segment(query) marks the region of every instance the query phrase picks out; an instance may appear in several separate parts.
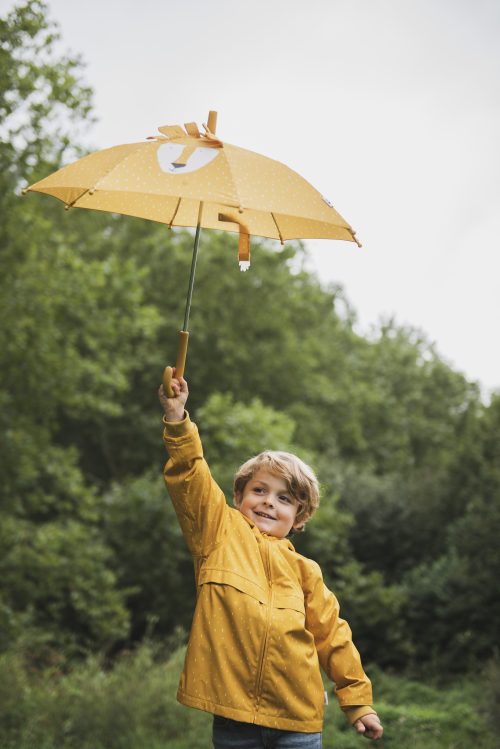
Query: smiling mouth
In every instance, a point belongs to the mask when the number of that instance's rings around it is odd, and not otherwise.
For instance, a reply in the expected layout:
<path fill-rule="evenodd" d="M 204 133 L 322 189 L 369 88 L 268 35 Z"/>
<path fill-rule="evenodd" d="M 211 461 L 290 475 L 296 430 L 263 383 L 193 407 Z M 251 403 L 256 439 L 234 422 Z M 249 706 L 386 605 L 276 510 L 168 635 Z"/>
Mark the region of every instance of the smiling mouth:
<path fill-rule="evenodd" d="M 255 512 L 255 514 L 266 519 L 276 520 L 275 519 L 275 518 L 265 513 L 261 512 Z"/>

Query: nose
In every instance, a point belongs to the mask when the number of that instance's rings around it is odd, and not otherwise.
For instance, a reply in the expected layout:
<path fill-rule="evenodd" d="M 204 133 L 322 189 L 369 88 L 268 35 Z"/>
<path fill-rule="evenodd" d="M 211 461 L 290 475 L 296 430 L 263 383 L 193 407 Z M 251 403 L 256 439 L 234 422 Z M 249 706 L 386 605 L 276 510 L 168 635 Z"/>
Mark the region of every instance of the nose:
<path fill-rule="evenodd" d="M 270 494 L 269 494 L 264 498 L 265 504 L 266 504 L 270 506 L 274 506 L 275 503 L 275 499 L 274 495 Z"/>

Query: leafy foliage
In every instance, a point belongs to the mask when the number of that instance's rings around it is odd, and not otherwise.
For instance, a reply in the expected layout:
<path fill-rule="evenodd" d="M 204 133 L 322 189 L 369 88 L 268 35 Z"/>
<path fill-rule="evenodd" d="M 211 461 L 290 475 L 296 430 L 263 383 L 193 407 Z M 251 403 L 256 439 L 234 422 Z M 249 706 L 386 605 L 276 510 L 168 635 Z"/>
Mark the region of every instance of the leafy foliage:
<path fill-rule="evenodd" d="M 179 627 L 189 628 L 195 601 L 194 578 L 192 561 L 181 534 L 173 508 L 166 495 L 162 477 L 158 470 L 127 481 L 114 484 L 103 498 L 104 538 L 113 551 L 113 566 L 121 589 L 127 591 L 127 606 L 130 613 L 131 628 L 130 635 L 133 640 L 153 635 L 164 640 Z"/>
<path fill-rule="evenodd" d="M 42 196 L 19 197 L 19 189 L 58 167 L 83 150 L 78 127 L 91 121 L 91 92 L 82 81 L 82 62 L 58 52 L 57 31 L 40 0 L 24 0 L 0 21 L 0 372 L 0 650 L 19 649 L 36 666 L 104 650 L 109 656 L 149 635 L 164 642 L 180 639 L 189 622 L 194 593 L 191 563 L 160 479 L 164 455 L 156 391 L 165 362 L 174 358 L 175 333 L 182 316 L 193 239 L 190 231 L 168 232 L 165 227 L 130 218 L 83 211 L 64 212 L 60 204 Z M 452 672 L 469 668 L 492 658 L 497 643 L 500 509 L 500 394 L 483 404 L 477 386 L 447 364 L 421 332 L 386 320 L 368 337 L 355 332 L 355 316 L 341 287 L 325 285 L 304 269 L 305 247 L 298 242 L 279 249 L 271 242 L 254 241 L 251 272 L 238 273 L 235 236 L 205 232 L 201 240 L 187 375 L 191 391 L 189 409 L 200 426 L 212 470 L 230 499 L 233 472 L 244 459 L 267 446 L 294 450 L 316 468 L 323 488 L 323 505 L 303 536 L 293 539 L 299 550 L 319 560 L 366 657 L 386 667 Z M 13 665 L 13 684 L 25 678 Z"/>
<path fill-rule="evenodd" d="M 231 498 L 233 493 L 233 479 L 236 469 L 251 456 L 267 449 L 293 451 L 294 447 L 292 440 L 295 427 L 293 420 L 284 414 L 264 405 L 260 399 L 253 399 L 248 405 L 235 401 L 231 394 L 212 393 L 198 413 L 202 429 L 202 437 L 206 446 L 206 456 L 215 479 L 224 491 L 227 498 Z"/>
<path fill-rule="evenodd" d="M 175 701 L 175 692 L 184 654 L 183 648 L 177 650 L 167 659 L 159 658 L 156 649 L 148 642 L 135 651 L 121 654 L 111 671 L 96 656 L 74 667 L 69 674 L 63 675 L 56 670 L 39 674 L 28 672 L 19 656 L 9 654 L 0 658 L 0 744 L 6 749 L 28 749 L 34 746 L 50 749 L 130 749 L 140 746 L 156 749 L 208 749 L 211 745 L 211 715 L 197 710 L 190 710 Z M 488 730 L 485 715 L 478 711 L 477 683 L 463 681 L 450 689 L 387 675 L 374 668 L 371 673 L 379 700 L 375 705 L 385 726 L 385 734 L 381 745 L 419 749 L 467 748 L 472 744 L 479 749 L 493 749 L 498 745 L 495 728 Z M 332 704 L 326 708 L 324 743 L 344 749 L 356 749 L 362 741 L 348 724 L 338 705 Z"/>

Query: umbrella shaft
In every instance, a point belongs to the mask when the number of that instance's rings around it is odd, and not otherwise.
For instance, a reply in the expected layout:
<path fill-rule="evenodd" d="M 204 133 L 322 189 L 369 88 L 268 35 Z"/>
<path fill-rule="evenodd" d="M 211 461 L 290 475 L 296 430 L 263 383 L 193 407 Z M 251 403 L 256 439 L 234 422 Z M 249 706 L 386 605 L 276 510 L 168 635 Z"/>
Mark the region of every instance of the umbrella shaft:
<path fill-rule="evenodd" d="M 184 321 L 183 331 L 188 331 L 189 317 L 190 313 L 196 267 L 201 226 L 201 217 L 203 204 L 200 200 L 200 204 L 193 251 L 190 275 L 186 303 Z"/>

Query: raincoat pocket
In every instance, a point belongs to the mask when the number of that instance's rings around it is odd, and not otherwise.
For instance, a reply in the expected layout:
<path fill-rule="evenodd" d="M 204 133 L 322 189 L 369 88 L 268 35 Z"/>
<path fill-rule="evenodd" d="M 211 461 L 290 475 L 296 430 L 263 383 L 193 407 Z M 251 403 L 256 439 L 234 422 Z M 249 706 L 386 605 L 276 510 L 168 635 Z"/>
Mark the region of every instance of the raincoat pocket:
<path fill-rule="evenodd" d="M 250 596 L 263 604 L 269 603 L 269 591 L 257 582 L 249 579 L 235 571 L 217 568 L 205 567 L 200 572 L 198 578 L 198 587 L 208 583 L 215 584 L 228 585 L 237 590 Z"/>
<path fill-rule="evenodd" d="M 300 613 L 301 613 L 305 619 L 305 609 L 304 598 L 302 594 L 298 595 L 292 594 L 276 594 L 274 597 L 274 607 L 282 609 L 290 609 Z"/>

